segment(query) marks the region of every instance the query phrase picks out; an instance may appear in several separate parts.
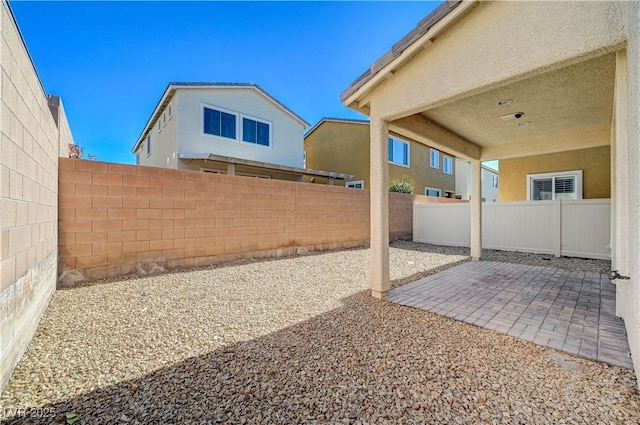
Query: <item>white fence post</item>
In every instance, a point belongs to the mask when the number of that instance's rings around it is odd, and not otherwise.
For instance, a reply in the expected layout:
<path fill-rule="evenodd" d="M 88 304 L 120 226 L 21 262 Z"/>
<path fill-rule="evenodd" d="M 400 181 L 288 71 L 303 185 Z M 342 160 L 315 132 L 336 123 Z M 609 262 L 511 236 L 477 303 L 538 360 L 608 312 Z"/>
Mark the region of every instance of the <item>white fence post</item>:
<path fill-rule="evenodd" d="M 561 257 L 562 245 L 563 242 L 562 237 L 562 200 L 559 198 L 555 200 L 553 207 L 553 223 L 554 227 L 553 232 L 554 242 L 554 246 L 553 248 L 555 257 Z"/>

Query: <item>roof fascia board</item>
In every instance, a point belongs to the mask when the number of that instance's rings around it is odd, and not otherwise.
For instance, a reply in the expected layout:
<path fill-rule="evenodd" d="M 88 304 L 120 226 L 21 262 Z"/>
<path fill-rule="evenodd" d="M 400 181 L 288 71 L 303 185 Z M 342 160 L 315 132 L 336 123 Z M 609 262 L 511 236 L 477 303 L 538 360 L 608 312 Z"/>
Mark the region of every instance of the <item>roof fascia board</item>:
<path fill-rule="evenodd" d="M 432 26 L 429 30 L 405 49 L 394 59 L 377 71 L 377 73 L 361 86 L 352 93 L 348 94 L 348 88 L 345 93 L 347 96 L 343 99 L 343 103 L 348 107 L 366 97 L 373 88 L 388 78 L 388 74 L 392 73 L 405 62 L 411 58 L 423 48 L 431 44 L 433 39 L 441 32 L 452 24 L 461 16 L 469 10 L 478 0 L 463 0 L 460 4 Z"/>
<path fill-rule="evenodd" d="M 367 120 L 363 120 L 332 118 L 322 118 L 319 122 L 314 125 L 304 136 L 305 139 L 310 135 L 317 129 L 325 122 L 332 122 L 352 124 L 364 124 L 369 125 L 371 121 Z"/>

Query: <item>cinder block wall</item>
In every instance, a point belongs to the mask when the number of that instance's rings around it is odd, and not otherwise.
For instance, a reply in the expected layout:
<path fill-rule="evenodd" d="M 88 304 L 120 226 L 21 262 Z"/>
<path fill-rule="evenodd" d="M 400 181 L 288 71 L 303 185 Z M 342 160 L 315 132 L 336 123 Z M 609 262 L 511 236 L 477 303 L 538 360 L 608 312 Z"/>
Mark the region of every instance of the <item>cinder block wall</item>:
<path fill-rule="evenodd" d="M 60 218 L 59 222 L 62 284 L 71 284 L 77 281 L 181 267 L 204 265 L 246 258 L 276 257 L 304 251 L 334 249 L 367 245 L 369 238 L 369 191 L 283 181 L 137 166 L 60 158 Z M 417 195 L 391 194 L 391 239 L 412 237 L 412 203 L 418 200 L 425 202 L 437 200 Z"/>
<path fill-rule="evenodd" d="M 0 322 L 0 391 L 4 388 L 12 371 L 29 342 L 56 286 L 58 245 L 57 233 L 58 181 L 58 155 L 68 155 L 67 143 L 72 141 L 62 106 L 57 111 L 57 124 L 48 105 L 49 99 L 43 89 L 20 34 L 9 5 L 3 0 L 0 7 L 0 65 L 1 79 L 0 122 L 0 249 L 1 253 Z"/>

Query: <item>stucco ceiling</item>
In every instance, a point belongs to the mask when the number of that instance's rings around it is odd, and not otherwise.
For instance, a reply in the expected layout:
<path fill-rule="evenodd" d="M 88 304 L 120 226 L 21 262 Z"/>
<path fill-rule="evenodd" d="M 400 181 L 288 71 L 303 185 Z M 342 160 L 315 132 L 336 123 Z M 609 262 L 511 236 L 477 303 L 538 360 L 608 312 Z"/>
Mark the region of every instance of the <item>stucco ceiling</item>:
<path fill-rule="evenodd" d="M 574 133 L 585 135 L 584 129 L 607 130 L 593 132 L 601 135 L 608 134 L 612 120 L 614 86 L 615 54 L 609 54 L 537 76 L 474 96 L 447 104 L 421 113 L 421 115 L 481 146 L 487 146 L 540 140 L 553 135 Z M 503 121 L 500 116 L 523 111 L 525 116 L 517 120 Z M 497 102 L 506 98 L 514 100 L 511 104 L 498 107 Z M 518 126 L 522 121 L 531 121 L 528 126 Z"/>

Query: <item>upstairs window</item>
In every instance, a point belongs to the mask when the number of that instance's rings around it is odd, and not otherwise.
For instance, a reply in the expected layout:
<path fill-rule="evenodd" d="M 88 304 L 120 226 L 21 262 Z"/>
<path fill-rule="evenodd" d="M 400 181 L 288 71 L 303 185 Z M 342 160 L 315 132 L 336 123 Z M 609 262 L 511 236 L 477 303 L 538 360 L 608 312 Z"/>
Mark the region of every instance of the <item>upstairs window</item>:
<path fill-rule="evenodd" d="M 439 169 L 439 151 L 435 150 L 436 149 L 431 149 L 430 152 L 430 165 L 432 168 Z"/>
<path fill-rule="evenodd" d="M 498 179 L 499 179 L 497 175 L 493 175 L 492 178 L 493 176 L 492 187 L 494 188 L 498 188 Z"/>
<path fill-rule="evenodd" d="M 270 146 L 270 124 L 252 119 L 244 117 L 242 119 L 243 123 L 242 132 L 242 141 L 268 147 Z"/>
<path fill-rule="evenodd" d="M 149 156 L 151 152 L 151 140 L 150 133 L 147 137 L 147 143 L 146 150 L 147 156 Z"/>
<path fill-rule="evenodd" d="M 570 199 L 582 199 L 582 170 L 578 170 L 569 172 L 555 173 L 535 174 L 527 176 L 527 184 L 528 190 L 527 199 L 535 201 L 540 200 Z"/>
<path fill-rule="evenodd" d="M 204 107 L 203 133 L 207 134 L 237 140 L 236 131 L 236 115 L 206 107 Z"/>
<path fill-rule="evenodd" d="M 388 143 L 388 158 L 389 162 L 406 167 L 409 167 L 409 143 L 405 141 L 395 138 L 389 136 Z"/>
<path fill-rule="evenodd" d="M 447 174 L 453 174 L 453 160 L 452 158 L 445 155 L 443 155 L 443 172 Z"/>

